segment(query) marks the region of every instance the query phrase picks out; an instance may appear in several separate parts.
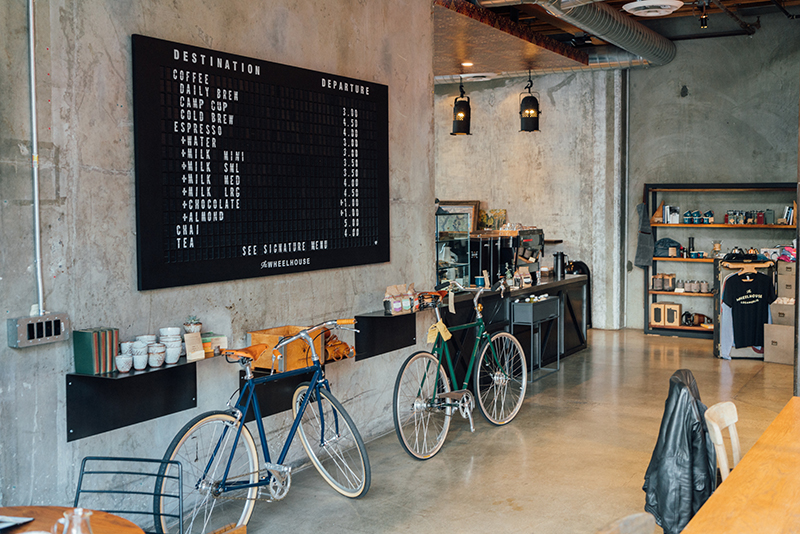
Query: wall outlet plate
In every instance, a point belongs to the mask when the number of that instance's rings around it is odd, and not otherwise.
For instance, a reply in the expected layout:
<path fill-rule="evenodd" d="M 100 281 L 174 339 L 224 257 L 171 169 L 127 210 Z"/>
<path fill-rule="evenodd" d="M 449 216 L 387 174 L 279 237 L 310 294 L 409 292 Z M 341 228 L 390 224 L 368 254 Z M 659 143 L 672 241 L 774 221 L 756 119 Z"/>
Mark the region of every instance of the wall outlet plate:
<path fill-rule="evenodd" d="M 21 348 L 68 340 L 70 331 L 70 320 L 66 313 L 54 312 L 36 316 L 7 319 L 8 345 L 12 348 Z"/>

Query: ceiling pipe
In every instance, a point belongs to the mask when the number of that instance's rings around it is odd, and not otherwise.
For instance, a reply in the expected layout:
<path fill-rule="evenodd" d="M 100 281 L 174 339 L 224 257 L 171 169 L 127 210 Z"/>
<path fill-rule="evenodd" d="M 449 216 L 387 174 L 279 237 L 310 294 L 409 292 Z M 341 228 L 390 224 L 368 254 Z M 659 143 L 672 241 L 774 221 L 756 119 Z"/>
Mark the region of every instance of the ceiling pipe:
<path fill-rule="evenodd" d="M 722 4 L 720 0 L 711 0 L 713 3 L 730 17 L 737 22 L 738 25 L 749 35 L 753 35 L 757 29 L 760 29 L 760 20 L 757 20 L 755 24 L 750 24 L 740 19 L 737 15 L 730 11 L 727 7 Z"/>
<path fill-rule="evenodd" d="M 533 76 L 568 73 L 579 71 L 608 70 L 614 70 L 647 67 L 649 63 L 642 59 L 616 47 L 607 45 L 599 46 L 587 51 L 589 55 L 589 65 L 578 65 L 571 67 L 559 67 L 535 68 L 529 71 L 511 71 L 488 74 L 479 74 L 473 78 L 470 74 L 458 75 L 446 75 L 434 77 L 434 85 L 458 83 L 461 77 L 464 82 L 477 81 L 487 81 L 491 79 L 514 78 L 528 77 L 528 72 Z"/>
<path fill-rule="evenodd" d="M 668 64 L 675 57 L 676 49 L 674 43 L 627 16 L 601 2 L 578 5 L 574 7 L 564 7 L 560 0 L 474 0 L 480 7 L 498 7 L 510 5 L 531 4 L 538 4 L 555 16 L 577 27 L 594 36 L 643 59 L 649 64 L 657 66 Z"/>
<path fill-rule="evenodd" d="M 778 0 L 772 0 L 772 2 L 788 19 L 793 20 L 800 19 L 800 15 L 796 15 L 790 14 Z"/>

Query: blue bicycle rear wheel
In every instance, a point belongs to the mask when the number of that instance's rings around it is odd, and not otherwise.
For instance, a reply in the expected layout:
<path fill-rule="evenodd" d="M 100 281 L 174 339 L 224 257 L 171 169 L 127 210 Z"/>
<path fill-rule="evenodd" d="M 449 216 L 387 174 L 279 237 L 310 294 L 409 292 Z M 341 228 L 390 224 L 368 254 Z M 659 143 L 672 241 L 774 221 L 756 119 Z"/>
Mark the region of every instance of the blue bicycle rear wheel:
<path fill-rule="evenodd" d="M 177 514 L 177 502 L 159 496 L 162 492 L 162 485 L 177 483 L 168 479 L 158 479 L 155 491 L 156 533 L 198 534 L 211 532 L 231 524 L 246 525 L 252 513 L 258 491 L 256 487 L 222 493 L 217 492 L 231 454 L 233 458 L 227 481 L 258 482 L 258 454 L 252 435 L 244 425 L 236 441 L 236 420 L 229 412 L 215 411 L 201 414 L 190 421 L 175 435 L 164 456 L 164 460 L 176 460 L 180 462 L 183 470 L 183 526 L 161 514 L 168 513 Z"/>

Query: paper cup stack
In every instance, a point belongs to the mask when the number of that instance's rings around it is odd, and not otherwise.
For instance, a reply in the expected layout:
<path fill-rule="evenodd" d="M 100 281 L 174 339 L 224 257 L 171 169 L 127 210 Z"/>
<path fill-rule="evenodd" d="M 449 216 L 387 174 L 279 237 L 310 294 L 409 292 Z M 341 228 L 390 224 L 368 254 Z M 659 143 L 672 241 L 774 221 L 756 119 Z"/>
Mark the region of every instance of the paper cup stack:
<path fill-rule="evenodd" d="M 159 329 L 159 342 L 165 346 L 166 350 L 165 360 L 167 364 L 173 364 L 177 362 L 181 354 L 182 338 L 180 334 L 181 330 L 180 327 L 165 327 Z"/>

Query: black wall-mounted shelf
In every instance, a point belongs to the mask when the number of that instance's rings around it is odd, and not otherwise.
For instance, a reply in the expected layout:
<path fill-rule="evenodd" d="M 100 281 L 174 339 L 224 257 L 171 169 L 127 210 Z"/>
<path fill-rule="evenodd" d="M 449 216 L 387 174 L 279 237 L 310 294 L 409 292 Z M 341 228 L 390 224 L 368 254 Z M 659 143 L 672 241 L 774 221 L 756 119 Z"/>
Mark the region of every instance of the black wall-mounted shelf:
<path fill-rule="evenodd" d="M 87 375 L 71 373 L 66 375 L 67 411 L 67 442 L 73 441 L 196 407 L 197 401 L 196 362 L 188 362 L 182 357 L 177 364 L 126 373 L 113 372 L 100 375 Z"/>

